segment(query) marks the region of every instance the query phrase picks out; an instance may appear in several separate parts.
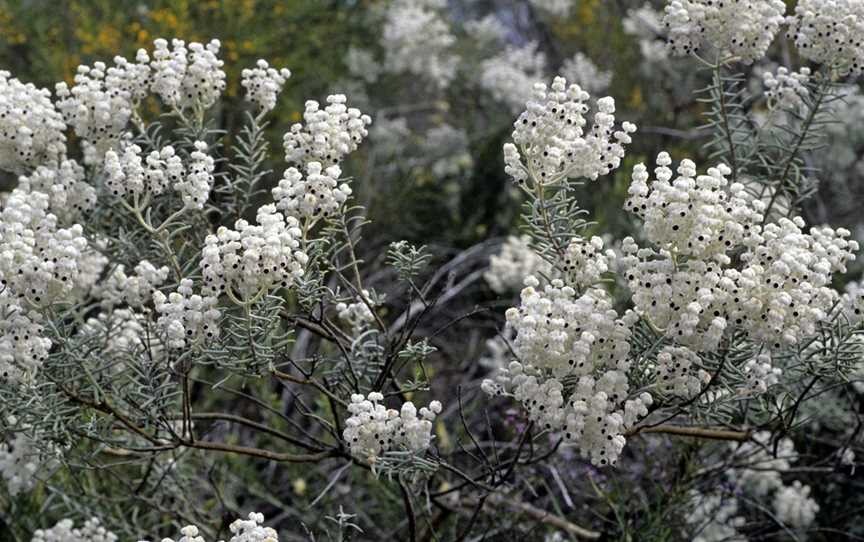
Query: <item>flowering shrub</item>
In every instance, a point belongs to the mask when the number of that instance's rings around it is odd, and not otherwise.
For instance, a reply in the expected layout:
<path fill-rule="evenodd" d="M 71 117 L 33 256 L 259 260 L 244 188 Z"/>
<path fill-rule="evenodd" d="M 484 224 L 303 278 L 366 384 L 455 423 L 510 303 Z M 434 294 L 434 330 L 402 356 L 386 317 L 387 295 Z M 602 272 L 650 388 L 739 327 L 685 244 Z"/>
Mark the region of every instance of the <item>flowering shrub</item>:
<path fill-rule="evenodd" d="M 853 1 L 750 2 L 668 1 L 662 12 L 647 4 L 629 11 L 620 26 L 646 64 L 697 95 L 671 99 L 708 117 L 707 126 L 692 133 L 643 123 L 626 101 L 600 96 L 619 76 L 580 50 L 562 54 L 543 39 L 512 39 L 523 19 L 543 26 L 584 9 L 571 1 L 533 1 L 512 7 L 512 21 L 473 5 L 454 17 L 450 3 L 434 0 L 395 0 L 369 9 L 367 24 L 379 34 L 374 48 L 347 47 L 345 89 L 306 103 L 286 127 L 275 119 L 296 79 L 309 75 L 260 60 L 228 77 L 229 43 L 157 39 L 133 58 L 87 64 L 51 92 L 0 71 L 0 167 L 11 183 L 0 204 L 0 532 L 32 542 L 150 540 L 170 542 L 385 539 L 686 539 L 712 541 L 855 534 L 853 502 L 842 502 L 860 450 L 864 295 L 852 275 L 860 247 L 851 228 L 825 225 L 810 203 L 827 143 L 856 157 L 855 129 L 836 114 L 855 114 L 864 14 Z M 401 205 L 396 194 L 478 175 L 491 161 L 504 184 L 494 205 L 521 205 L 519 216 L 501 238 L 467 243 L 415 238 L 411 228 L 376 229 L 376 208 Z M 504 118 L 510 137 L 494 138 L 494 161 L 478 149 L 477 118 Z M 232 87 L 244 97 L 242 126 L 224 121 Z M 414 89 L 416 103 L 384 105 L 381 88 Z M 772 65 L 780 41 L 812 66 Z M 589 207 L 607 195 L 618 207 L 612 215 Z M 466 109 L 446 117 L 449 101 Z M 841 176 L 855 189 L 851 166 Z"/>

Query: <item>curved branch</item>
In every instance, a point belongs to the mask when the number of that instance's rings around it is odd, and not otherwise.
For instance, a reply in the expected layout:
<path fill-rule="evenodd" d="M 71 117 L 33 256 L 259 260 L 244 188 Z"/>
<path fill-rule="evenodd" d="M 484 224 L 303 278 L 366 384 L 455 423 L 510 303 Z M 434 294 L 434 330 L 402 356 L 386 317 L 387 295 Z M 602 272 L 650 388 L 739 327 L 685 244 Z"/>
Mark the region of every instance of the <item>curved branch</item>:
<path fill-rule="evenodd" d="M 717 429 L 696 427 L 664 425 L 649 427 L 640 427 L 634 428 L 626 432 L 625 436 L 633 436 L 642 433 L 659 433 L 713 440 L 718 440 L 744 442 L 749 441 L 752 435 L 750 431 L 738 431 Z"/>
<path fill-rule="evenodd" d="M 299 463 L 312 462 L 316 462 L 329 457 L 335 457 L 339 455 L 336 451 L 324 451 L 312 454 L 298 454 L 278 453 L 263 449 L 234 445 L 225 443 L 205 441 L 184 441 L 180 444 L 185 447 L 197 449 L 208 450 L 251 456 L 278 462 Z"/>
<path fill-rule="evenodd" d="M 200 420 L 223 421 L 239 424 L 281 439 L 285 441 L 308 450 L 317 452 L 324 451 L 319 447 L 311 445 L 276 429 L 270 427 L 265 424 L 261 423 L 233 414 L 213 412 L 206 412 L 202 413 L 193 413 L 191 417 L 194 420 Z"/>
<path fill-rule="evenodd" d="M 590 530 L 575 524 L 550 512 L 526 503 L 500 495 L 494 494 L 487 498 L 487 503 L 495 505 L 495 508 L 503 506 L 525 514 L 538 521 L 545 524 L 567 532 L 575 537 L 590 540 L 596 540 L 600 538 L 601 533 L 596 531 Z M 463 505 L 471 505 L 470 501 L 467 502 L 463 501 Z"/>

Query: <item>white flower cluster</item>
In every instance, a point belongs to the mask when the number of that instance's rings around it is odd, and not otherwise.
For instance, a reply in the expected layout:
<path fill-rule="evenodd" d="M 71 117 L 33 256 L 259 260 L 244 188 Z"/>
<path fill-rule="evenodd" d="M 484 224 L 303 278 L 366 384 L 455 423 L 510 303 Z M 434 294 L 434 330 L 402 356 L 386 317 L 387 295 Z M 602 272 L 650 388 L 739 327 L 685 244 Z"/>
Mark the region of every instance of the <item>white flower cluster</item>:
<path fill-rule="evenodd" d="M 223 226 L 214 234 L 206 236 L 200 264 L 204 280 L 204 291 L 210 296 L 218 296 L 223 293 L 233 296 L 240 295 L 236 301 L 249 302 L 258 296 L 275 288 L 290 288 L 303 274 L 308 257 L 301 249 L 300 242 L 302 234 L 298 220 L 292 216 L 286 217 L 279 213 L 273 203 L 259 208 L 257 214 L 257 225 L 250 224 L 244 219 L 236 221 L 234 230 Z"/>
<path fill-rule="evenodd" d="M 857 351 L 862 354 L 859 360 L 852 368 L 848 377 L 851 382 L 853 390 L 860 395 L 864 395 L 864 340 L 862 340 L 860 335 L 852 335 L 852 341 Z"/>
<path fill-rule="evenodd" d="M 484 278 L 495 293 L 502 294 L 517 290 L 523 286 L 526 278 L 531 275 L 538 276 L 542 275 L 549 276 L 552 271 L 552 266 L 538 255 L 529 245 L 530 237 L 526 235 L 518 236 L 509 236 L 502 245 L 499 253 L 490 256 L 489 268 L 484 274 Z"/>
<path fill-rule="evenodd" d="M 545 430 L 559 430 L 564 426 L 566 414 L 565 409 L 564 387 L 558 378 L 550 378 L 542 371 L 514 360 L 496 372 L 493 379 L 485 379 L 481 385 L 481 389 L 490 396 L 499 395 L 510 395 L 515 399 L 521 402 L 527 411 L 529 418 Z M 567 433 L 568 440 L 573 438 L 573 433 Z"/>
<path fill-rule="evenodd" d="M 809 90 L 807 86 L 810 80 L 811 72 L 809 68 L 803 66 L 798 72 L 790 71 L 784 67 L 778 67 L 776 75 L 767 70 L 763 75 L 763 84 L 765 88 L 765 96 L 768 102 L 768 108 L 799 111 L 805 104 L 804 100 L 809 96 Z"/>
<path fill-rule="evenodd" d="M 523 404 L 531 420 L 548 430 L 562 432 L 565 439 L 578 445 L 582 454 L 598 465 L 615 464 L 625 444 L 624 432 L 646 414 L 652 399 L 646 392 L 632 398 L 628 397 L 629 344 L 631 316 L 620 320 L 606 291 L 592 288 L 577 298 L 575 290 L 557 279 L 538 292 L 539 280 L 530 276 L 522 293 L 520 307 L 507 310 L 508 328 L 517 334 L 511 345 L 518 361 L 512 362 L 506 370 L 500 370 L 493 379 L 484 381 L 481 388 L 490 395 L 508 394 Z M 578 381 L 566 398 L 562 377 L 578 377 Z"/>
<path fill-rule="evenodd" d="M 577 445 L 583 455 L 596 465 L 615 465 L 626 443 L 624 432 L 635 425 L 637 421 L 648 414 L 648 408 L 652 403 L 652 396 L 646 393 L 627 399 L 628 383 L 625 373 L 616 370 L 608 371 L 598 378 L 591 376 L 581 376 L 569 396 L 564 398 L 565 389 L 560 379 L 548 377 L 548 373 L 531 366 L 514 361 L 506 369 L 500 370 L 493 380 L 484 380 L 481 388 L 489 395 L 508 395 L 521 402 L 531 420 L 544 430 L 560 431 L 567 442 Z"/>
<path fill-rule="evenodd" d="M 263 526 L 264 516 L 260 513 L 252 512 L 248 514 L 247 519 L 237 519 L 229 525 L 229 531 L 233 534 L 228 542 L 278 542 L 278 533 L 272 528 Z M 180 531 L 181 536 L 176 542 L 207 542 L 201 535 L 198 527 L 194 525 L 184 526 Z M 164 538 L 160 542 L 175 542 L 172 538 Z"/>
<path fill-rule="evenodd" d="M 824 319 L 838 296 L 829 286 L 832 273 L 845 271 L 845 263 L 853 259 L 858 246 L 844 229 L 812 228 L 810 233 L 803 233 L 804 221 L 799 217 L 761 226 L 764 203 L 748 196 L 742 185 L 735 183 L 727 187 L 728 167 L 710 168 L 708 174 L 696 177 L 694 163 L 685 160 L 678 171 L 680 176 L 673 180 L 669 157 L 664 153 L 658 157 L 657 180 L 649 184 L 647 171 L 643 165 L 636 166 L 626 208 L 645 219 L 645 237 L 660 249 L 639 248 L 631 238 L 624 239 L 622 260 L 637 313 L 645 316 L 671 339 L 701 352 L 715 348 L 728 324 L 732 323 L 744 329 L 752 339 L 774 346 L 797 343 L 797 338 L 814 333 L 816 322 Z M 740 270 L 734 267 L 727 251 L 742 247 Z"/>
<path fill-rule="evenodd" d="M 14 78 L 10 78 L 10 72 L 0 70 L 0 169 L 18 173 L 30 168 L 56 160 L 65 153 L 65 124 L 61 115 L 56 109 L 50 98 L 50 92 L 46 89 L 39 89 L 31 83 L 25 84 Z"/>
<path fill-rule="evenodd" d="M 728 473 L 729 480 L 757 498 L 763 499 L 773 493 L 774 513 L 780 521 L 793 528 L 803 528 L 810 525 L 819 509 L 818 504 L 809 496 L 811 488 L 795 481 L 790 485 L 784 485 L 782 474 L 791 468 L 791 464 L 797 461 L 798 457 L 792 441 L 787 438 L 780 439 L 775 448 L 770 432 L 761 431 L 753 435 L 752 441 L 743 444 L 734 451 L 745 466 L 733 469 Z"/>
<path fill-rule="evenodd" d="M 145 49 L 139 49 L 136 53 L 135 62 L 131 62 L 121 56 L 114 56 L 114 66 L 107 69 L 105 80 L 106 88 L 110 89 L 109 95 L 120 94 L 129 95 L 134 104 L 146 98 L 150 91 L 151 81 L 151 67 L 149 66 L 150 58 Z"/>
<path fill-rule="evenodd" d="M 304 118 L 306 125 L 296 123 L 284 134 L 283 143 L 286 162 L 301 165 L 317 161 L 323 169 L 339 163 L 348 154 L 354 151 L 368 134 L 367 126 L 371 123 L 371 118 L 361 113 L 358 109 L 347 107 L 345 95 L 337 94 L 326 97 L 328 105 L 324 109 L 320 109 L 319 103 L 313 100 L 307 101 L 305 105 Z"/>
<path fill-rule="evenodd" d="M 604 246 L 603 239 L 594 235 L 589 241 L 578 237 L 572 239 L 565 252 L 563 262 L 561 262 L 564 281 L 569 285 L 575 287 L 590 287 L 599 282 L 603 274 L 611 270 L 616 260 L 616 255 L 612 249 L 603 250 Z"/>
<path fill-rule="evenodd" d="M 153 293 L 154 306 L 158 315 L 157 324 L 162 330 L 166 337 L 168 347 L 177 349 L 184 348 L 190 345 L 212 340 L 218 337 L 220 313 L 217 307 L 218 301 L 216 297 L 211 295 L 204 296 L 193 293 L 193 281 L 189 279 L 183 279 L 175 292 L 171 292 L 168 296 L 158 290 Z"/>
<path fill-rule="evenodd" d="M 624 32 L 629 35 L 634 36 L 638 41 L 640 52 L 643 58 L 651 65 L 666 63 L 669 53 L 666 41 L 663 37 L 663 14 L 655 9 L 649 2 L 637 8 L 628 10 L 627 14 L 622 22 Z"/>
<path fill-rule="evenodd" d="M 656 180 L 648 183 L 649 175 L 643 163 L 635 166 L 625 208 L 642 218 L 644 237 L 662 249 L 673 250 L 677 253 L 702 259 L 716 259 L 726 262 L 725 252 L 746 243 L 756 230 L 763 218 L 764 204 L 749 195 L 741 183 L 729 184 L 726 177 L 732 172 L 724 163 L 709 169 L 706 175 L 696 175 L 696 164 L 689 160 L 683 160 L 678 169 L 679 176 L 673 179 L 673 171 L 668 167 L 672 162 L 668 153 L 662 152 L 657 156 Z"/>
<path fill-rule="evenodd" d="M 791 440 L 787 438 L 780 439 L 775 445 L 769 432 L 761 431 L 753 435 L 752 439 L 739 446 L 732 444 L 735 466 L 727 471 L 728 481 L 732 484 L 731 493 L 714 492 L 706 494 L 696 491 L 691 493 L 693 508 L 686 518 L 695 540 L 707 542 L 734 541 L 744 541 L 748 539 L 738 531 L 745 523 L 744 518 L 738 515 L 738 496 L 745 494 L 748 501 L 756 502 L 765 501 L 771 496 L 771 518 L 792 529 L 804 529 L 812 524 L 820 507 L 810 496 L 811 488 L 796 480 L 788 485 L 784 484 L 783 475 L 798 458 Z"/>
<path fill-rule="evenodd" d="M 840 464 L 846 466 L 850 466 L 854 468 L 855 464 L 856 455 L 854 451 L 848 447 L 844 449 L 837 449 L 837 456 L 840 460 Z"/>
<path fill-rule="evenodd" d="M 48 166 L 38 166 L 30 175 L 19 178 L 20 186 L 7 195 L 0 211 L 0 381 L 21 383 L 33 376 L 45 360 L 52 345 L 51 341 L 43 336 L 42 315 L 38 309 L 59 300 L 70 300 L 91 287 L 99 277 L 104 259 L 89 248 L 81 224 L 72 224 L 64 229 L 59 226 L 58 214 L 70 224 L 78 212 L 90 207 L 95 199 L 93 188 L 83 182 L 83 171 L 74 161 L 64 160 Z"/>
<path fill-rule="evenodd" d="M 93 295 L 100 300 L 102 307 L 109 310 L 119 305 L 126 304 L 134 308 L 140 308 L 150 301 L 158 286 L 162 285 L 168 277 L 169 269 L 166 265 L 158 268 L 146 260 L 142 260 L 135 266 L 133 275 L 127 275 L 125 267 L 121 264 L 116 266 L 104 281 L 94 287 Z"/>
<path fill-rule="evenodd" d="M 79 298 L 83 294 L 90 291 L 102 277 L 105 267 L 109 262 L 108 258 L 101 253 L 100 249 L 105 247 L 104 240 L 98 238 L 88 241 L 88 249 L 81 254 L 78 263 L 78 273 L 73 294 Z"/>
<path fill-rule="evenodd" d="M 258 106 L 260 112 L 269 112 L 275 108 L 277 99 L 291 73 L 286 67 L 279 70 L 270 67 L 266 60 L 259 58 L 255 68 L 243 69 L 241 73 L 242 77 L 241 85 L 246 89 L 246 100 Z"/>
<path fill-rule="evenodd" d="M 208 146 L 204 141 L 195 141 L 194 146 L 195 150 L 190 154 L 187 175 L 174 182 L 173 188 L 181 195 L 185 209 L 203 209 L 214 183 L 213 173 L 215 166 L 214 159 L 207 154 Z"/>
<path fill-rule="evenodd" d="M 102 311 L 95 317 L 88 318 L 78 331 L 81 336 L 96 339 L 99 343 L 101 356 L 124 355 L 134 352 L 146 345 L 148 349 L 148 357 L 155 358 L 162 352 L 161 345 L 155 337 L 148 336 L 145 326 L 149 326 L 149 315 L 144 312 L 137 312 L 133 310 L 116 308 L 117 309 Z"/>
<path fill-rule="evenodd" d="M 85 522 L 81 528 L 74 528 L 74 522 L 70 519 L 64 519 L 60 521 L 53 527 L 49 529 L 41 529 L 34 532 L 31 542 L 115 542 L 119 539 L 115 534 L 109 531 L 103 526 L 98 518 L 91 518 Z"/>
<path fill-rule="evenodd" d="M 28 162 L 32 165 L 58 159 L 65 151 L 63 131 L 69 125 L 81 140 L 86 164 L 101 164 L 108 150 L 116 150 L 127 136 L 126 129 L 138 103 L 152 91 L 160 96 L 164 102 L 178 109 L 193 107 L 206 108 L 214 104 L 225 87 L 225 73 L 221 70 L 223 63 L 216 56 L 219 49 L 219 40 L 212 40 L 207 46 L 174 39 L 170 50 L 165 39 L 156 39 L 152 60 L 144 48 L 138 51 L 134 63 L 118 56 L 111 67 L 102 62 L 79 66 L 71 87 L 63 81 L 55 86 L 57 98 L 56 107 L 51 103 L 47 92 L 8 78 L 8 72 L 0 72 L 0 110 L 5 112 L 0 119 L 0 168 L 20 170 Z M 264 96 L 272 85 L 262 85 L 257 96 Z M 15 104 L 11 109 L 6 106 L 8 100 Z"/>
<path fill-rule="evenodd" d="M 176 542 L 205 542 L 205 539 L 200 534 L 199 528 L 194 525 L 188 525 L 180 529 L 181 536 Z M 165 538 L 160 542 L 174 542 L 174 540 L 170 538 Z M 146 541 L 139 541 L 142 542 L 148 542 Z"/>
<path fill-rule="evenodd" d="M 379 114 L 369 131 L 373 146 L 376 152 L 384 156 L 390 157 L 400 155 L 404 152 L 405 146 L 412 138 L 413 133 L 409 126 L 406 118 L 397 116 L 389 117 L 383 114 Z"/>
<path fill-rule="evenodd" d="M 775 446 L 770 433 L 766 431 L 760 431 L 753 435 L 752 440 L 743 444 L 735 450 L 735 455 L 740 458 L 746 466 L 739 469 L 734 469 L 728 473 L 729 480 L 757 497 L 764 497 L 783 486 L 782 473 L 789 470 L 792 463 L 796 462 L 798 457 L 791 439 L 783 438 Z"/>
<path fill-rule="evenodd" d="M 238 519 L 229 525 L 229 529 L 232 534 L 232 539 L 228 542 L 278 542 L 278 533 L 272 528 L 263 526 L 264 518 L 263 514 L 251 512 L 248 516 L 248 520 Z"/>
<path fill-rule="evenodd" d="M 21 492 L 30 490 L 36 482 L 36 475 L 42 468 L 42 461 L 32 439 L 22 431 L 16 431 L 9 442 L 0 441 L 0 479 L 5 484 L 5 489 L 12 498 Z M 14 417 L 9 416 L 6 422 L 11 426 L 17 425 Z"/>
<path fill-rule="evenodd" d="M 306 177 L 296 168 L 292 167 L 285 170 L 284 174 L 278 185 L 272 189 L 272 195 L 276 203 L 276 207 L 287 215 L 303 220 L 313 220 L 334 215 L 339 211 L 352 193 L 351 189 L 347 183 L 338 184 L 342 171 L 338 165 L 333 165 L 323 170 L 320 162 L 311 162 L 306 165 Z"/>
<path fill-rule="evenodd" d="M 687 515 L 686 520 L 694 535 L 693 542 L 746 542 L 746 538 L 737 531 L 746 524 L 746 519 L 738 514 L 738 499 L 733 495 L 705 494 L 693 489 L 689 495 L 689 501 L 692 508 Z"/>
<path fill-rule="evenodd" d="M 70 294 L 76 286 L 85 286 L 82 265 L 82 255 L 86 252 L 88 245 L 81 226 L 77 223 L 68 228 L 57 228 L 57 216 L 49 213 L 50 199 L 48 195 L 38 191 L 30 193 L 16 188 L 10 195 L 5 206 L 0 212 L 0 285 L 9 290 L 9 294 L 39 305 L 44 305 Z"/>
<path fill-rule="evenodd" d="M 853 85 L 839 88 L 837 94 L 843 98 L 826 104 L 826 108 L 837 122 L 830 123 L 825 127 L 829 138 L 826 142 L 832 152 L 816 153 L 814 157 L 815 162 L 823 176 L 831 175 L 838 185 L 854 186 L 853 180 L 858 175 L 864 175 L 864 157 L 860 151 L 864 144 L 864 97 L 859 86 Z"/>
<path fill-rule="evenodd" d="M 729 317 L 737 323 L 742 320 L 751 338 L 778 346 L 781 342 L 795 345 L 800 337 L 814 335 L 817 322 L 824 320 L 838 298 L 838 293 L 830 286 L 833 273 L 846 273 L 846 263 L 855 259 L 858 243 L 848 239 L 850 232 L 841 228 L 836 230 L 827 227 L 811 228 L 810 233 L 803 233 L 804 221 L 799 216 L 791 220 L 783 218 L 777 223 L 768 224 L 762 229 L 762 243 L 740 256 L 746 267 L 739 274 L 730 272 L 729 276 L 735 280 L 739 294 L 744 301 L 732 307 Z"/>
<path fill-rule="evenodd" d="M 772 359 L 770 352 L 765 351 L 747 361 L 742 369 L 747 381 L 740 393 L 745 394 L 760 394 L 765 393 L 770 387 L 779 383 L 779 379 L 782 374 L 782 369 L 774 365 Z"/>
<path fill-rule="evenodd" d="M 829 65 L 843 75 L 850 74 L 856 76 L 864 73 L 864 40 L 860 39 L 864 31 L 864 4 L 858 0 L 801 0 L 796 4 L 794 15 L 788 17 L 788 37 L 793 40 L 801 56 L 814 62 Z"/>
<path fill-rule="evenodd" d="M 377 81 L 381 71 L 381 67 L 371 51 L 350 45 L 346 53 L 345 61 L 346 67 L 351 75 L 359 78 L 368 83 L 373 83 Z"/>
<path fill-rule="evenodd" d="M 106 151 L 117 146 L 121 139 L 138 101 L 147 95 L 150 73 L 149 58 L 145 50 L 141 49 L 137 52 L 136 63 L 131 63 L 122 57 L 115 57 L 115 66 L 108 68 L 104 62 L 96 62 L 93 66 L 79 65 L 71 90 L 65 82 L 57 83 L 55 90 L 57 97 L 57 107 L 67 123 L 84 142 L 88 149 L 85 153 L 88 163 L 100 162 Z"/>
<path fill-rule="evenodd" d="M 429 128 L 421 140 L 422 144 L 420 149 L 424 160 L 429 163 L 429 169 L 437 179 L 457 175 L 473 166 L 473 160 L 470 153 L 468 136 L 464 130 L 452 126 L 446 122 Z"/>
<path fill-rule="evenodd" d="M 403 403 L 400 411 L 386 408 L 382 403 L 384 398 L 380 392 L 371 392 L 365 397 L 360 394 L 353 394 L 348 410 L 352 415 L 345 421 L 344 440 L 348 443 L 352 455 L 356 458 L 373 462 L 381 454 L 391 450 L 406 450 L 416 453 L 421 453 L 429 447 L 432 437 L 433 421 L 443 408 L 438 401 L 432 401 L 427 408 L 423 407 L 418 411 L 412 402 Z"/>
<path fill-rule="evenodd" d="M 773 504 L 775 514 L 778 520 L 788 526 L 795 528 L 806 528 L 813 522 L 820 507 L 810 496 L 811 488 L 796 480 L 790 485 L 780 488 L 775 494 Z"/>
<path fill-rule="evenodd" d="M 542 369 L 549 369 L 556 377 L 571 374 L 582 376 L 607 368 L 616 368 L 624 373 L 629 367 L 629 329 L 613 309 L 611 300 L 604 290 L 590 289 L 578 298 L 574 289 L 556 278 L 541 291 L 536 290 L 540 282 L 532 276 L 525 280 L 526 287 L 521 291 L 521 305 L 517 308 L 509 308 L 506 313 L 507 323 L 517 334 L 513 347 L 518 358 L 524 363 Z"/>
<path fill-rule="evenodd" d="M 665 8 L 664 26 L 667 30 L 670 48 L 675 55 L 692 55 L 706 43 L 712 46 L 722 54 L 736 57 L 748 64 L 763 57 L 785 19 L 786 4 L 781 0 L 672 0 Z"/>
<path fill-rule="evenodd" d="M 104 164 L 106 175 L 105 186 L 114 196 L 123 197 L 132 196 L 140 200 L 147 196 L 151 197 L 160 195 L 170 187 L 180 194 L 186 209 L 203 209 L 214 183 L 213 173 L 215 166 L 214 159 L 206 153 L 208 144 L 197 140 L 194 144 L 195 149 L 189 156 L 188 167 L 184 167 L 183 163 L 172 146 L 167 146 L 158 151 L 152 151 L 144 158 L 141 148 L 133 144 L 125 146 L 119 154 L 113 150 L 106 151 Z"/>
<path fill-rule="evenodd" d="M 375 321 L 375 317 L 370 307 L 374 307 L 376 304 L 369 291 L 364 289 L 361 293 L 363 299 L 359 299 L 350 303 L 340 302 L 335 306 L 339 319 L 351 327 L 355 335 L 359 334 L 371 323 Z"/>
<path fill-rule="evenodd" d="M 406 73 L 427 78 L 441 87 L 447 87 L 455 76 L 459 58 L 452 50 L 456 40 L 443 16 L 443 12 L 446 7 L 446 0 L 394 0 L 387 10 L 382 31 L 381 44 L 385 52 L 384 69 L 392 73 Z"/>
<path fill-rule="evenodd" d="M 843 302 L 844 312 L 850 323 L 857 326 L 864 322 L 864 285 L 858 282 L 852 282 L 847 285 L 843 298 Z"/>
<path fill-rule="evenodd" d="M 710 374 L 701 367 L 701 361 L 698 355 L 687 347 L 666 346 L 657 355 L 656 379 L 658 387 L 664 393 L 684 398 L 690 398 L 698 394 L 710 379 Z"/>
<path fill-rule="evenodd" d="M 725 294 L 718 267 L 700 260 L 689 261 L 686 268 L 677 268 L 669 253 L 658 253 L 649 249 L 639 249 L 630 238 L 625 238 L 623 248 L 626 255 L 622 260 L 635 309 L 677 342 L 700 351 L 711 350 L 717 346 L 727 325 L 721 309 L 726 298 L 716 299 L 721 294 Z"/>
<path fill-rule="evenodd" d="M 49 212 L 57 216 L 60 221 L 67 224 L 72 223 L 81 218 L 83 214 L 93 208 L 97 200 L 96 191 L 93 187 L 85 181 L 85 172 L 83 167 L 73 160 L 64 160 L 59 163 L 59 167 L 49 166 L 39 166 L 27 176 L 19 177 L 18 188 L 27 192 L 37 191 L 47 194 L 49 198 Z"/>
<path fill-rule="evenodd" d="M 571 11 L 575 3 L 575 0 L 529 0 L 530 4 L 536 8 L 553 16 L 560 17 L 566 17 Z"/>
<path fill-rule="evenodd" d="M 611 83 L 613 77 L 612 72 L 601 70 L 588 56 L 581 52 L 577 52 L 575 55 L 565 60 L 559 74 L 572 83 L 579 85 L 581 88 L 590 94 L 596 94 L 605 91 Z"/>
<path fill-rule="evenodd" d="M 180 183 L 185 175 L 185 169 L 180 158 L 172 146 L 167 146 L 158 151 L 152 151 L 145 158 L 142 154 L 142 149 L 135 144 L 125 145 L 119 152 L 112 150 L 106 151 L 104 169 L 106 174 L 105 185 L 112 195 L 119 197 L 134 196 L 140 198 L 146 195 L 155 196 L 162 194 L 170 185 Z"/>
<path fill-rule="evenodd" d="M 222 68 L 225 63 L 217 57 L 221 45 L 219 40 L 213 39 L 206 46 L 200 43 L 192 42 L 187 45 L 183 40 L 173 39 L 170 50 L 168 42 L 164 39 L 156 39 L 154 43 L 153 59 L 151 63 L 152 75 L 152 91 L 159 95 L 165 103 L 179 110 L 190 108 L 195 109 L 207 109 L 216 102 L 225 88 L 225 73 Z"/>
<path fill-rule="evenodd" d="M 487 340 L 485 344 L 486 348 L 484 354 L 479 358 L 478 363 L 482 366 L 490 370 L 495 371 L 506 369 L 513 359 L 513 353 L 509 345 L 515 337 L 512 332 L 512 329 L 506 327 L 501 333 L 492 338 Z"/>
<path fill-rule="evenodd" d="M 464 26 L 466 33 L 472 38 L 482 45 L 493 45 L 503 43 L 506 39 L 508 32 L 507 28 L 495 14 L 490 13 L 482 18 L 466 22 Z"/>
<path fill-rule="evenodd" d="M 518 118 L 512 135 L 514 143 L 504 145 L 505 171 L 519 183 L 527 183 L 529 178 L 534 182 L 549 186 L 574 178 L 587 178 L 593 180 L 614 170 L 619 166 L 624 155 L 624 145 L 631 142 L 630 134 L 636 131 L 635 125 L 625 121 L 620 130 L 614 130 L 615 99 L 608 97 L 597 100 L 597 110 L 590 130 L 586 130 L 589 94 L 576 85 L 568 85 L 564 78 L 556 77 L 550 89 L 541 83 L 535 84 L 534 99 L 527 103 L 527 108 Z"/>
<path fill-rule="evenodd" d="M 38 370 L 46 359 L 53 342 L 43 336 L 42 315 L 37 311 L 29 311 L 4 288 L 0 292 L 0 382 L 20 382 L 26 380 Z"/>
<path fill-rule="evenodd" d="M 507 105 L 514 113 L 519 112 L 531 98 L 533 94 L 534 85 L 545 78 L 546 66 L 546 56 L 538 50 L 538 44 L 533 41 L 519 47 L 509 46 L 502 52 L 483 61 L 480 67 L 480 86 L 488 92 L 497 101 Z"/>

